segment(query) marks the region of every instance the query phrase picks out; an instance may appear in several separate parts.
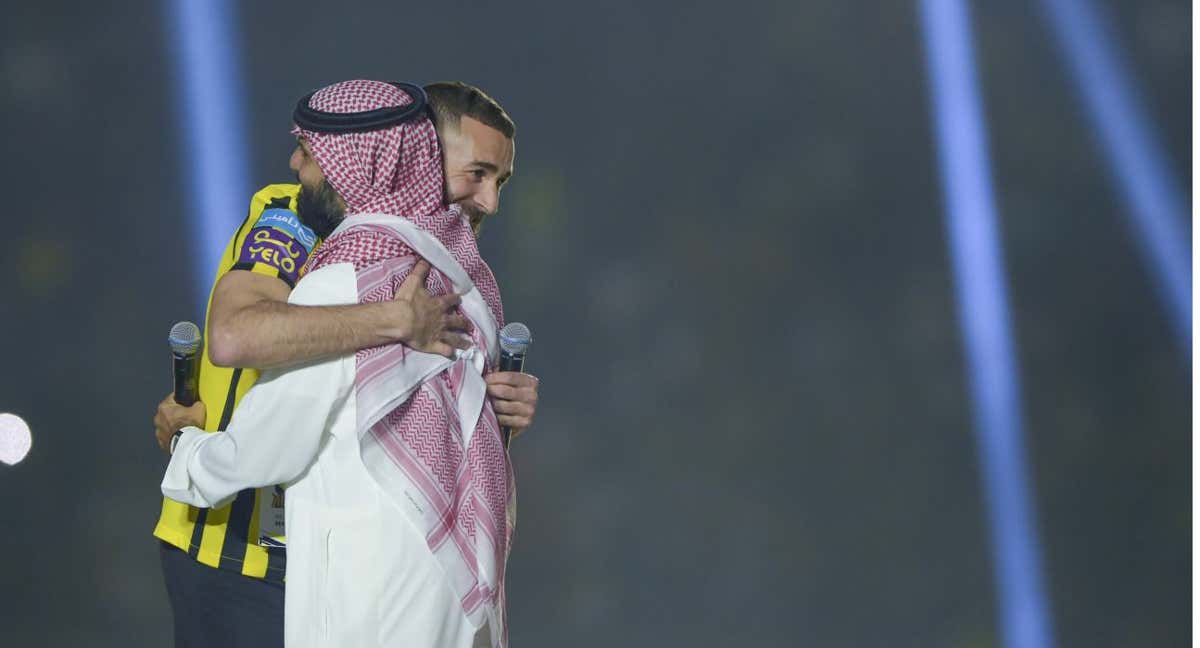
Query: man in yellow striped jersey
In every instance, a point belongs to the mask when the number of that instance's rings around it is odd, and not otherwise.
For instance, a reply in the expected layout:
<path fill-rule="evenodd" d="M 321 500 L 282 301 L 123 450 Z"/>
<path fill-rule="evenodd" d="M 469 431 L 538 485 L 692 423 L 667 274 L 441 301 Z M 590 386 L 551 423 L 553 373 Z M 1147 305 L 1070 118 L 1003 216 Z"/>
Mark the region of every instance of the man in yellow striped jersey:
<path fill-rule="evenodd" d="M 463 335 L 468 324 L 455 310 L 458 296 L 430 297 L 423 288 L 429 265 L 419 264 L 391 302 L 310 308 L 285 303 L 309 255 L 340 220 L 344 208 L 303 145 L 298 145 L 289 161 L 301 184 L 269 185 L 253 196 L 249 213 L 224 252 L 210 299 L 200 377 L 200 402 L 188 409 L 177 405 L 169 395 L 160 405 L 155 418 L 156 437 L 164 447 L 176 430 L 192 424 L 210 431 L 224 430 L 240 400 L 264 368 L 283 366 L 398 341 L 418 350 L 452 356 L 455 349 L 469 346 Z M 174 611 L 176 646 L 277 646 L 283 643 L 283 593 L 284 553 L 282 488 L 243 490 L 228 507 L 201 510 L 165 498 L 154 535 L 161 540 L 164 574 Z M 443 148 L 447 201 L 461 205 L 477 232 L 484 218 L 498 210 L 500 190 L 510 173 L 515 127 L 503 108 L 479 89 L 460 83 L 438 83 L 425 87 Z M 530 425 L 537 403 L 537 379 L 524 374 L 496 372 L 488 375 L 488 389 L 501 425 L 512 426 L 514 435 Z"/>

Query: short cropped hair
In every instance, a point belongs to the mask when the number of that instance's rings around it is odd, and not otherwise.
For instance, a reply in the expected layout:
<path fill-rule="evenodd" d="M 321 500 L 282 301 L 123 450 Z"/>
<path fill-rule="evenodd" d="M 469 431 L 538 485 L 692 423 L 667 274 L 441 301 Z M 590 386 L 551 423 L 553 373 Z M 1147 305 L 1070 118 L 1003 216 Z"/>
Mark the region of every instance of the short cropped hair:
<path fill-rule="evenodd" d="M 435 125 L 439 128 L 448 125 L 458 128 L 462 117 L 470 117 L 500 132 L 510 139 L 515 137 L 515 123 L 496 101 L 479 88 L 459 81 L 430 83 L 424 87 L 434 115 Z"/>

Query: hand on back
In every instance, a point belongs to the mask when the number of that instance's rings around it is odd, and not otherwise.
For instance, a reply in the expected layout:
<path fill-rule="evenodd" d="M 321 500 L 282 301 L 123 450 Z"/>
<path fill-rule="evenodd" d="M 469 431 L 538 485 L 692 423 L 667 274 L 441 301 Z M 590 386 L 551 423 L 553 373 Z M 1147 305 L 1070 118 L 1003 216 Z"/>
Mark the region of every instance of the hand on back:
<path fill-rule="evenodd" d="M 437 354 L 453 358 L 455 349 L 468 349 L 472 344 L 468 336 L 472 329 L 468 319 L 455 311 L 462 300 L 458 294 L 431 296 L 424 287 L 430 271 L 430 263 L 420 259 L 397 291 L 392 303 L 397 310 L 396 322 L 411 322 L 409 329 L 399 336 L 408 346 L 418 351 Z"/>

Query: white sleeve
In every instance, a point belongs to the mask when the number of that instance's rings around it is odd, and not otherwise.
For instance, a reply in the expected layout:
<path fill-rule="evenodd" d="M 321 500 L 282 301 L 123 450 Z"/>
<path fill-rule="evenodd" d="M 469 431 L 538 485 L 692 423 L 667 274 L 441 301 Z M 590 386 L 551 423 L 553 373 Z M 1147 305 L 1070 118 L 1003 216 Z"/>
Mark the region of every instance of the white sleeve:
<path fill-rule="evenodd" d="M 316 456 L 325 431 L 352 390 L 354 382 L 354 355 L 265 372 L 240 402 L 224 432 L 208 433 L 193 427 L 185 428 L 177 443 L 161 485 L 163 496 L 198 507 L 212 508 L 227 504 L 240 490 L 289 482 L 302 474 Z M 347 292 L 345 267 L 339 272 L 313 272 L 298 283 L 289 302 L 315 305 L 346 303 Z M 353 270 L 349 268 L 349 295 L 356 296 Z"/>

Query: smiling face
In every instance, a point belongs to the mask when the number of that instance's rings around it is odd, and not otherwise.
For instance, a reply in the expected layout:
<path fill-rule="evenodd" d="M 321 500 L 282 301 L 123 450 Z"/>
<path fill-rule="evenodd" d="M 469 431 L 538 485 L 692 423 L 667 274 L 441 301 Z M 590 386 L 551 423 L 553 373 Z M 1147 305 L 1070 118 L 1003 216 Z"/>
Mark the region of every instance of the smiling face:
<path fill-rule="evenodd" d="M 442 142 L 445 170 L 447 199 L 449 203 L 460 205 L 470 220 L 472 228 L 477 231 L 484 218 L 498 211 L 501 188 L 513 173 L 515 150 L 514 141 L 496 129 L 468 116 L 462 116 L 457 126 L 449 125 L 438 131 Z"/>

